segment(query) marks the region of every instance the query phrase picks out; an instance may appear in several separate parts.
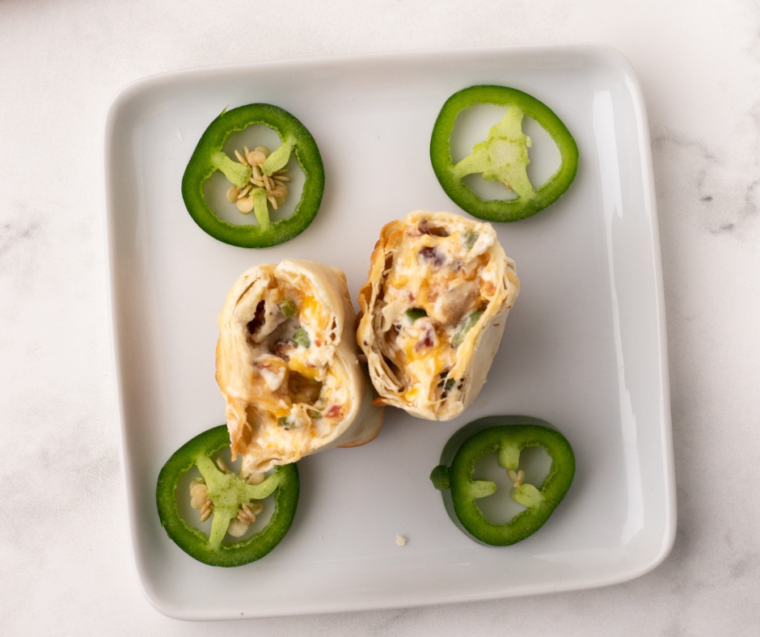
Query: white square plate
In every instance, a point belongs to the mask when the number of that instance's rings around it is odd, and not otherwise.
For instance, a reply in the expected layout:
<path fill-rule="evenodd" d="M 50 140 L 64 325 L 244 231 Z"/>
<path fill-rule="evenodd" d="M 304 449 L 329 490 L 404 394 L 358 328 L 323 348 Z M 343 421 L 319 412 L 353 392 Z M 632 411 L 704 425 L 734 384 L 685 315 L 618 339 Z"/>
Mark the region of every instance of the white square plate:
<path fill-rule="evenodd" d="M 140 580 L 150 601 L 164 614 L 183 619 L 211 619 L 399 607 L 585 588 L 625 581 L 650 571 L 667 556 L 675 535 L 675 500 L 661 270 L 648 130 L 642 98 L 632 69 L 617 51 L 598 46 L 417 53 L 275 63 L 195 70 L 148 78 L 124 88 L 109 108 L 105 140 L 106 188 L 113 322 L 123 450 L 132 538 Z M 428 153 L 431 129 L 444 100 L 462 87 L 489 83 L 520 88 L 550 105 L 573 133 L 581 153 L 576 182 L 554 206 L 527 220 L 496 226 L 503 246 L 516 263 L 523 288 L 483 392 L 461 418 L 445 424 L 416 420 L 395 409 L 386 409 L 386 425 L 377 440 L 361 448 L 331 450 L 300 461 L 302 492 L 296 519 L 286 539 L 264 560 L 235 569 L 212 568 L 193 561 L 169 540 L 158 521 L 154 492 L 158 471 L 174 450 L 195 434 L 225 421 L 223 402 L 213 376 L 217 314 L 232 283 L 250 265 L 292 257 L 318 260 L 344 269 L 354 299 L 368 272 L 370 254 L 383 224 L 416 209 L 461 211 L 447 198 L 433 174 Z M 185 210 L 179 189 L 183 171 L 201 133 L 223 108 L 253 102 L 276 103 L 301 119 L 317 140 L 325 163 L 326 189 L 320 213 L 306 232 L 284 245 L 264 250 L 239 249 L 218 242 L 199 229 Z M 550 421 L 568 437 L 577 455 L 577 475 L 567 497 L 540 532 L 513 547 L 491 548 L 474 543 L 454 527 L 428 477 L 450 435 L 468 421 L 495 414 L 526 414 Z M 533 144 L 535 167 L 549 162 L 545 144 Z M 410 538 L 406 547 L 396 546 L 397 534 Z"/>

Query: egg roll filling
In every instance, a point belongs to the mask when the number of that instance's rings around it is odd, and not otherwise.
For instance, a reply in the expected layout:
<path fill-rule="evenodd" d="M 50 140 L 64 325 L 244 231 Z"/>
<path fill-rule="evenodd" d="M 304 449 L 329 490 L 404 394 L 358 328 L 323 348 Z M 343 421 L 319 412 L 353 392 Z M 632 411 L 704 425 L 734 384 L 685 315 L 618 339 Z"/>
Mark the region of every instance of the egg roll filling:
<path fill-rule="evenodd" d="M 252 367 L 246 399 L 244 425 L 238 435 L 232 435 L 232 452 L 262 458 L 261 462 L 268 462 L 272 458 L 294 461 L 316 448 L 320 440 L 329 436 L 351 410 L 351 398 L 343 382 L 344 370 L 339 369 L 340 362 L 334 355 L 338 338 L 335 316 L 320 302 L 309 278 L 292 274 L 286 279 L 276 276 L 272 270 L 267 277 L 259 278 L 243 293 L 235 309 L 235 315 L 245 332 L 245 341 Z M 255 471 L 261 468 L 243 460 L 243 471 Z"/>
<path fill-rule="evenodd" d="M 410 404 L 420 407 L 441 403 L 461 391 L 466 380 L 462 375 L 466 363 L 459 354 L 461 345 L 469 338 L 474 338 L 484 314 L 498 294 L 498 264 L 492 259 L 489 249 L 494 243 L 494 237 L 458 223 L 423 218 L 416 223 L 405 227 L 387 256 L 373 325 L 380 351 L 387 369 L 397 381 L 401 397 Z"/>

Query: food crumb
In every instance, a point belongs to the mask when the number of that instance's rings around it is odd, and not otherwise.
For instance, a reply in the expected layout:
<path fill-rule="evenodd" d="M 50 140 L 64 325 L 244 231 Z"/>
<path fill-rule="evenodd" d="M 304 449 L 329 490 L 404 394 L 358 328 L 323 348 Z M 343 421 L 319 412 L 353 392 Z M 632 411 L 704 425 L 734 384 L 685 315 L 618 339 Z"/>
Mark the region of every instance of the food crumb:
<path fill-rule="evenodd" d="M 396 544 L 399 546 L 404 546 L 407 542 L 407 538 L 403 536 L 397 534 L 396 539 Z"/>

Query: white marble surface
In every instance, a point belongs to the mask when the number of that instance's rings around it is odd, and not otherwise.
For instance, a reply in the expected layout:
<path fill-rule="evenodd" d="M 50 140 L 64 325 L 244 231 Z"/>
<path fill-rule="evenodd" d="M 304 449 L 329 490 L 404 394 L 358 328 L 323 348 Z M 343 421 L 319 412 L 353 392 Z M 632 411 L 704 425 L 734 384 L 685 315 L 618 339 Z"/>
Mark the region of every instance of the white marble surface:
<path fill-rule="evenodd" d="M 0 626 L 10 635 L 241 635 L 425 635 L 429 634 L 616 635 L 757 635 L 760 630 L 760 462 L 760 401 L 760 291 L 760 8 L 754 0 L 619 0 L 511 0 L 390 0 L 314 2 L 87 1 L 4 0 L 0 5 L 0 452 Z M 419 609 L 204 624 L 180 623 L 159 615 L 142 597 L 132 564 L 118 451 L 115 392 L 109 349 L 102 194 L 102 124 L 109 98 L 125 83 L 148 74 L 194 66 L 392 50 L 601 41 L 622 50 L 637 70 L 648 106 L 652 134 L 667 305 L 679 527 L 673 555 L 653 573 L 623 585 L 576 593 Z"/>

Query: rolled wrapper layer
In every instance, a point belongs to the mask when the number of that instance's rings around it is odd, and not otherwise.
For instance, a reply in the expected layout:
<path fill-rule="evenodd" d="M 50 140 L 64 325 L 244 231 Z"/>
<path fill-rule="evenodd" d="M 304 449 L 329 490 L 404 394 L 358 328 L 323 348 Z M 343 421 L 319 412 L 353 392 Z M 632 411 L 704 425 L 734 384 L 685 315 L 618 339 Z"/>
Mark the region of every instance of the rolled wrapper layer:
<path fill-rule="evenodd" d="M 345 274 L 339 269 L 304 260 L 284 260 L 278 265 L 262 265 L 251 268 L 238 279 L 229 293 L 218 319 L 220 333 L 216 353 L 216 378 L 226 403 L 226 415 L 233 459 L 241 453 L 243 475 L 266 471 L 277 465 L 289 464 L 308 454 L 338 446 L 350 447 L 365 444 L 376 437 L 382 425 L 383 409 L 372 404 L 375 393 L 359 365 L 354 332 L 355 315 L 348 291 Z"/>
<path fill-rule="evenodd" d="M 383 228 L 371 258 L 369 279 L 359 293 L 360 308 L 357 341 L 367 357 L 371 379 L 380 397 L 376 403 L 400 407 L 415 416 L 431 420 L 450 420 L 459 415 L 477 396 L 484 384 L 501 339 L 507 316 L 520 291 L 514 262 L 506 256 L 491 225 L 467 219 L 451 213 L 415 211 L 400 221 L 393 221 Z"/>

